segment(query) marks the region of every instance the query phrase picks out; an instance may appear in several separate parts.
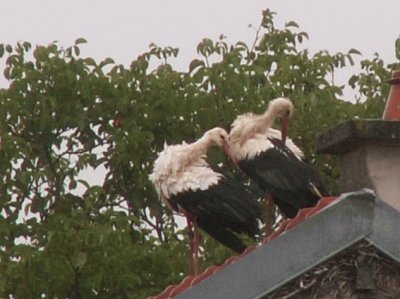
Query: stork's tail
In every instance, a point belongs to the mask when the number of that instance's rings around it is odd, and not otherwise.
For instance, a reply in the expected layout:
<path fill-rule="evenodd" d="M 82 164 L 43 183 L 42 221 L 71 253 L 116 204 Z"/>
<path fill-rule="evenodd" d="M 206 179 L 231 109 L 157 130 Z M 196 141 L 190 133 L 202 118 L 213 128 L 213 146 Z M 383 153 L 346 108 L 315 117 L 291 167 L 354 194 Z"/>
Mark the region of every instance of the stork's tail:
<path fill-rule="evenodd" d="M 199 227 L 216 240 L 224 245 L 229 248 L 238 253 L 242 253 L 246 248 L 246 245 L 233 233 L 231 231 L 224 228 L 213 223 L 198 223 Z"/>

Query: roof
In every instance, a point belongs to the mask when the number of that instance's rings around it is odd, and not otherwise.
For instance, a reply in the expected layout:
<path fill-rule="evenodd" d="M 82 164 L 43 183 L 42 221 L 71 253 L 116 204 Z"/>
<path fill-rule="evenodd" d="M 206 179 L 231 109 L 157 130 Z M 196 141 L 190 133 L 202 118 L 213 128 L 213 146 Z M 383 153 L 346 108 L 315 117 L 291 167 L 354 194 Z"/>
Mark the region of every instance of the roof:
<path fill-rule="evenodd" d="M 242 255 L 229 258 L 220 266 L 211 266 L 198 276 L 188 276 L 180 284 L 170 286 L 152 299 L 178 298 L 182 299 L 189 298 L 194 299 L 199 298 L 261 298 L 310 269 L 349 247 L 362 240 L 367 241 L 396 261 L 400 263 L 400 237 L 397 230 L 400 225 L 400 212 L 376 197 L 370 189 L 363 189 L 359 191 L 343 194 L 339 198 L 331 197 L 321 199 L 315 207 L 301 210 L 295 218 L 284 222 L 281 226 L 258 247 L 250 247 Z"/>
<path fill-rule="evenodd" d="M 364 240 L 362 240 L 345 249 L 327 260 L 308 270 L 289 282 L 276 289 L 262 299 L 284 299 L 335 298 L 371 299 L 380 298 L 398 298 L 400 287 L 400 265 L 382 253 L 372 244 Z"/>

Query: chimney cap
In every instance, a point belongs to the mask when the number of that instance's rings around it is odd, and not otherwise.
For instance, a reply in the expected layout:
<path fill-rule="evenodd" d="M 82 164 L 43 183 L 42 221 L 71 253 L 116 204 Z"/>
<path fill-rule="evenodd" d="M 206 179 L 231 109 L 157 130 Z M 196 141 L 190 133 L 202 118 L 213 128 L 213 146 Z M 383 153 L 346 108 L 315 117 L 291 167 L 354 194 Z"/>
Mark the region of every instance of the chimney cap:
<path fill-rule="evenodd" d="M 317 140 L 317 152 L 322 153 L 341 155 L 361 146 L 367 144 L 375 144 L 393 146 L 400 146 L 400 121 L 375 120 L 351 120 L 340 124 L 330 128 L 318 135 Z"/>
<path fill-rule="evenodd" d="M 391 84 L 396 84 L 400 83 L 400 70 L 397 70 L 392 73 L 392 78 L 389 80 L 387 81 Z"/>

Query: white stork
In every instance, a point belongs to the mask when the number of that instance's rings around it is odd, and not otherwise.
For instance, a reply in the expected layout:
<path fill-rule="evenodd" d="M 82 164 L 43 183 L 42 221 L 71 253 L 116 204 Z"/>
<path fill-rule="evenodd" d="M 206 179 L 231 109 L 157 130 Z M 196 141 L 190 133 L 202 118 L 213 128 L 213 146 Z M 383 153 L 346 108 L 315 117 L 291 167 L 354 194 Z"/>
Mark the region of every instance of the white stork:
<path fill-rule="evenodd" d="M 227 155 L 234 161 L 231 149 L 229 145 L 227 132 L 221 128 L 215 128 L 208 131 L 196 142 L 189 144 L 185 143 L 169 146 L 165 145 L 163 150 L 159 155 L 154 164 L 154 169 L 150 177 L 160 197 L 168 207 L 177 212 L 186 216 L 191 238 L 191 248 L 192 270 L 197 274 L 198 250 L 199 241 L 197 231 L 197 226 L 221 243 L 239 253 L 243 252 L 247 246 L 233 233 L 244 233 L 252 237 L 259 233 L 259 220 L 261 220 L 261 209 L 254 195 L 250 194 L 243 186 L 232 181 L 220 173 L 211 169 L 205 159 L 208 149 L 213 146 L 222 146 Z"/>
<path fill-rule="evenodd" d="M 326 190 L 321 181 L 318 174 L 311 165 L 305 162 L 303 152 L 287 137 L 288 119 L 293 114 L 293 104 L 288 98 L 277 98 L 270 102 L 267 110 L 261 116 L 249 113 L 238 116 L 232 124 L 229 139 L 235 158 L 240 168 L 266 192 L 267 199 L 271 199 L 278 207 L 284 216 L 291 218 L 295 217 L 299 209 L 315 205 L 321 197 L 327 195 Z M 271 128 L 276 118 L 281 118 L 281 132 Z"/>

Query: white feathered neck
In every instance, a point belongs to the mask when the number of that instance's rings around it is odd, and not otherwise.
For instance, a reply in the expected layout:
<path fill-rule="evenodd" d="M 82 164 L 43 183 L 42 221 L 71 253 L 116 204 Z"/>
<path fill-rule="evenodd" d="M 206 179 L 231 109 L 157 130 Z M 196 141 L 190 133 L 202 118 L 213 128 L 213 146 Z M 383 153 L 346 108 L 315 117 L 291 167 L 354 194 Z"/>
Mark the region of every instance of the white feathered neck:
<path fill-rule="evenodd" d="M 149 177 L 153 183 L 159 195 L 162 199 L 167 200 L 172 196 L 188 190 L 207 190 L 209 186 L 217 184 L 222 175 L 212 170 L 209 166 L 205 159 L 207 151 L 213 144 L 212 140 L 204 136 L 192 144 L 183 143 L 175 145 L 164 145 L 164 149 L 155 161 L 153 172 Z"/>
<path fill-rule="evenodd" d="M 262 152 L 267 150 L 274 146 L 267 138 L 276 138 L 281 139 L 281 132 L 272 128 L 271 128 L 277 116 L 283 111 L 287 110 L 291 111 L 293 108 L 291 101 L 285 98 L 278 98 L 271 101 L 268 109 L 262 114 L 246 113 L 238 116 L 231 125 L 231 130 L 229 136 L 229 142 L 237 160 L 251 159 Z M 286 144 L 300 160 L 304 157 L 303 152 L 298 148 L 290 138 L 286 138 Z"/>
<path fill-rule="evenodd" d="M 264 133 L 258 133 L 247 139 L 241 146 L 240 142 L 231 142 L 231 146 L 235 155 L 235 158 L 239 161 L 247 159 L 252 159 L 263 152 L 275 146 L 268 138 L 277 139 L 281 139 L 281 131 L 271 128 L 270 128 Z M 304 154 L 300 148 L 295 144 L 291 138 L 287 137 L 285 144 L 295 155 L 299 160 L 304 159 Z"/>

